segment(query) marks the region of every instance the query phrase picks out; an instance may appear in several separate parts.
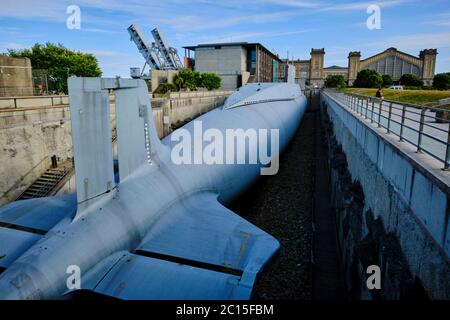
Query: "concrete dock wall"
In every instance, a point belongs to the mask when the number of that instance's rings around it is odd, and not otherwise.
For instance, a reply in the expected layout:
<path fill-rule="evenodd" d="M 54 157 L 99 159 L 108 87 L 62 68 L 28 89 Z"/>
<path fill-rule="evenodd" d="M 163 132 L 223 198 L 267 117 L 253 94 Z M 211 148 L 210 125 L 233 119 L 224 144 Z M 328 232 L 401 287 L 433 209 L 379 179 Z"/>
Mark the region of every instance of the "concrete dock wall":
<path fill-rule="evenodd" d="M 63 103 L 68 101 L 66 96 L 61 96 L 62 105 L 52 105 L 49 97 L 40 97 L 16 99 L 17 105 L 21 107 L 0 110 L 0 205 L 4 204 L 15 199 L 42 174 L 50 167 L 50 156 L 56 155 L 60 160 L 66 160 L 72 158 L 72 149 L 71 128 L 69 106 Z M 181 124 L 202 114 L 222 104 L 226 98 L 231 92 L 206 92 L 172 93 L 169 97 L 152 99 L 153 114 L 158 134 L 160 138 L 168 134 Z M 115 121 L 115 106 L 113 96 L 111 102 L 111 120 L 113 128 Z M 0 99 L 0 104 L 6 100 L 13 102 L 14 98 Z M 73 187 L 68 187 L 67 191 L 73 191 Z M 164 124 L 165 118 L 168 122 Z"/>
<path fill-rule="evenodd" d="M 321 97 L 329 120 L 330 134 L 329 146 L 333 202 L 339 227 L 338 235 L 348 292 L 355 299 L 386 299 L 413 298 L 450 299 L 450 239 L 449 198 L 450 174 L 441 170 L 442 164 L 425 154 L 417 154 L 412 146 L 389 134 L 385 130 L 367 122 L 343 108 L 340 104 L 322 92 Z M 382 290 L 369 290 L 366 285 L 366 268 L 373 264 L 380 266 L 382 275 Z"/>

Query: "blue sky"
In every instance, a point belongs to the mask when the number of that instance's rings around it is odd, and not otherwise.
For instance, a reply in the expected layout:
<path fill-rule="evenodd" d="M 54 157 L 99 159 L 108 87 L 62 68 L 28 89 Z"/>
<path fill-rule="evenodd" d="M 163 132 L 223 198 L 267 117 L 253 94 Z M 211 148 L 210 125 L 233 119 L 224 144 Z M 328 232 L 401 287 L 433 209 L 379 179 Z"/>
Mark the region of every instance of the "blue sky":
<path fill-rule="evenodd" d="M 144 61 L 129 38 L 126 28 L 132 23 L 139 23 L 150 40 L 150 28 L 157 27 L 163 30 L 171 46 L 178 48 L 182 59 L 184 52 L 182 46 L 209 42 L 252 41 L 260 42 L 268 48 L 282 57 L 286 57 L 287 53 L 295 58 L 308 59 L 311 48 L 326 48 L 325 66 L 337 65 L 346 66 L 349 51 L 359 50 L 364 58 L 393 46 L 410 54 L 418 55 L 420 50 L 426 48 L 437 48 L 439 53 L 437 61 L 437 72 L 450 72 L 450 0 L 337 1 L 325 0 L 231 0 L 223 1 L 209 0 L 171 1 L 135 0 L 131 1 L 119 0 L 2 0 L 0 14 L 0 52 L 5 52 L 7 48 L 15 49 L 29 47 L 35 43 L 58 42 L 70 48 L 94 54 L 98 59 L 104 76 L 129 76 L 129 67 L 143 67 Z M 369 4 L 378 4 L 381 8 L 381 30 L 369 30 L 366 26 L 366 21 L 369 16 L 366 11 Z M 66 26 L 68 5 L 78 5 L 81 10 L 81 29 L 69 30 Z"/>

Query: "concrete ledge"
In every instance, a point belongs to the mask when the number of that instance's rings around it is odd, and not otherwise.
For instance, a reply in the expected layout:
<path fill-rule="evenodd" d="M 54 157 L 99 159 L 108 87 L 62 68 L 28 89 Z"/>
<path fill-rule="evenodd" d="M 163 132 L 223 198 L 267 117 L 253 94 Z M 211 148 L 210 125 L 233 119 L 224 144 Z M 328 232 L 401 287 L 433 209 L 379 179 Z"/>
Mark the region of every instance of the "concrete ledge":
<path fill-rule="evenodd" d="M 0 97 L 0 110 L 5 109 L 32 108 L 57 106 L 70 104 L 68 95 L 53 95 L 51 96 L 31 96 L 9 97 Z M 220 96 L 227 97 L 231 95 L 232 91 L 225 91 L 216 90 L 212 91 L 201 91 L 179 92 L 172 92 L 168 94 L 168 96 L 160 98 L 154 98 L 151 100 L 170 99 L 187 99 L 191 98 L 214 97 Z M 114 95 L 110 95 L 110 102 L 114 102 Z"/>

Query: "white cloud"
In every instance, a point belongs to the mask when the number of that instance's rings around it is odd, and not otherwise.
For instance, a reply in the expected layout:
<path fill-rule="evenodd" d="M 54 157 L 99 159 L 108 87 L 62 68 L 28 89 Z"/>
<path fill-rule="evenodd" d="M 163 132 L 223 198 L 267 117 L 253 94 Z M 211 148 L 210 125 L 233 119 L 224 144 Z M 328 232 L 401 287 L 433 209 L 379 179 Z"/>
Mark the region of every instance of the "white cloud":
<path fill-rule="evenodd" d="M 93 49 L 95 50 L 85 50 L 85 52 L 87 52 L 99 57 L 117 57 L 130 56 L 134 56 L 129 53 L 116 51 L 108 50 L 97 50 Z"/>
<path fill-rule="evenodd" d="M 397 36 L 392 37 L 382 40 L 374 42 L 371 42 L 361 45 L 365 47 L 376 48 L 380 49 L 384 48 L 383 50 L 389 47 L 395 47 L 401 50 L 414 49 L 419 50 L 425 48 L 445 48 L 450 47 L 450 32 L 446 32 L 444 33 L 427 33 L 411 35 Z"/>
<path fill-rule="evenodd" d="M 57 2 L 49 0 L 41 0 L 37 2 L 32 0 L 24 0 L 20 1 L 14 0 L 3 0 L 1 4 L 0 16 L 4 17 L 24 19 L 31 19 L 35 18 L 42 19 L 58 21 L 65 21 L 67 16 L 66 12 L 67 4 L 66 6 L 62 0 Z"/>
<path fill-rule="evenodd" d="M 309 9 L 313 8 L 317 8 L 321 6 L 322 6 L 321 1 L 315 1 L 295 0 L 262 0 L 261 2 L 286 6 L 301 8 L 309 8 Z"/>
<path fill-rule="evenodd" d="M 78 30 L 85 32 L 101 33 L 116 34 L 123 34 L 123 30 L 122 32 L 110 30 L 105 29 L 91 28 L 81 28 Z"/>
<path fill-rule="evenodd" d="M 213 43 L 232 42 L 236 42 L 248 40 L 258 40 L 262 38 L 273 38 L 298 34 L 306 33 L 316 31 L 313 29 L 306 29 L 304 30 L 283 31 L 275 32 L 270 31 L 264 32 L 250 32 L 229 34 L 217 36 L 213 36 L 201 37 L 195 39 L 199 43 Z"/>
<path fill-rule="evenodd" d="M 157 19 L 160 21 L 169 25 L 176 30 L 191 31 L 197 31 L 217 28 L 221 28 L 251 23 L 254 24 L 261 24 L 271 22 L 283 21 L 296 15 L 298 15 L 298 13 L 290 11 L 285 11 L 281 12 L 278 12 L 240 16 L 233 16 L 226 18 L 209 17 L 199 16 L 176 16 L 169 19 Z"/>
<path fill-rule="evenodd" d="M 5 43 L 0 43 L 0 53 L 6 53 L 8 49 L 18 50 L 28 48 L 30 46 L 19 43 L 13 42 L 7 42 Z"/>
<path fill-rule="evenodd" d="M 406 3 L 411 1 L 407 0 L 390 0 L 386 1 L 376 1 L 354 2 L 343 2 L 339 3 L 327 4 L 321 6 L 320 10 L 325 11 L 348 11 L 361 10 L 365 11 L 369 6 L 374 4 L 378 5 L 383 8 L 398 6 Z"/>

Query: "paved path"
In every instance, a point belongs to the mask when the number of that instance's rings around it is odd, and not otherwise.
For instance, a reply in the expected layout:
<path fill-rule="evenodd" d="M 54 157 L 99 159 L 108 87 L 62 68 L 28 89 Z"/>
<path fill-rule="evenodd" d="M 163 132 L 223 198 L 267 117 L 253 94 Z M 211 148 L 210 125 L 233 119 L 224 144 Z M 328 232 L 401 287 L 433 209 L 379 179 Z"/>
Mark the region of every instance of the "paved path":
<path fill-rule="evenodd" d="M 424 115 L 424 125 L 421 145 L 422 149 L 443 161 L 445 160 L 446 145 L 448 137 L 449 123 L 438 123 L 435 119 L 435 112 L 427 110 Z M 369 119 L 366 121 L 380 122 L 383 127 L 387 128 L 389 123 L 391 134 L 400 135 L 402 112 L 402 105 L 393 103 L 392 107 L 391 116 L 391 120 L 388 122 L 389 114 L 389 103 L 385 101 L 381 107 L 381 117 L 379 117 L 380 111 L 380 107 L 379 103 L 375 103 L 373 115 L 370 101 L 367 109 L 365 100 L 363 103 L 364 108 L 358 108 L 356 112 L 362 113 L 361 117 Z M 413 107 L 406 107 L 405 112 L 405 118 L 402 136 L 406 141 L 414 145 L 417 145 L 419 137 L 420 120 L 421 116 L 421 110 Z M 333 93 L 332 95 L 345 104 L 350 109 L 348 102 L 344 100 L 344 96 L 341 92 L 337 94 Z"/>

